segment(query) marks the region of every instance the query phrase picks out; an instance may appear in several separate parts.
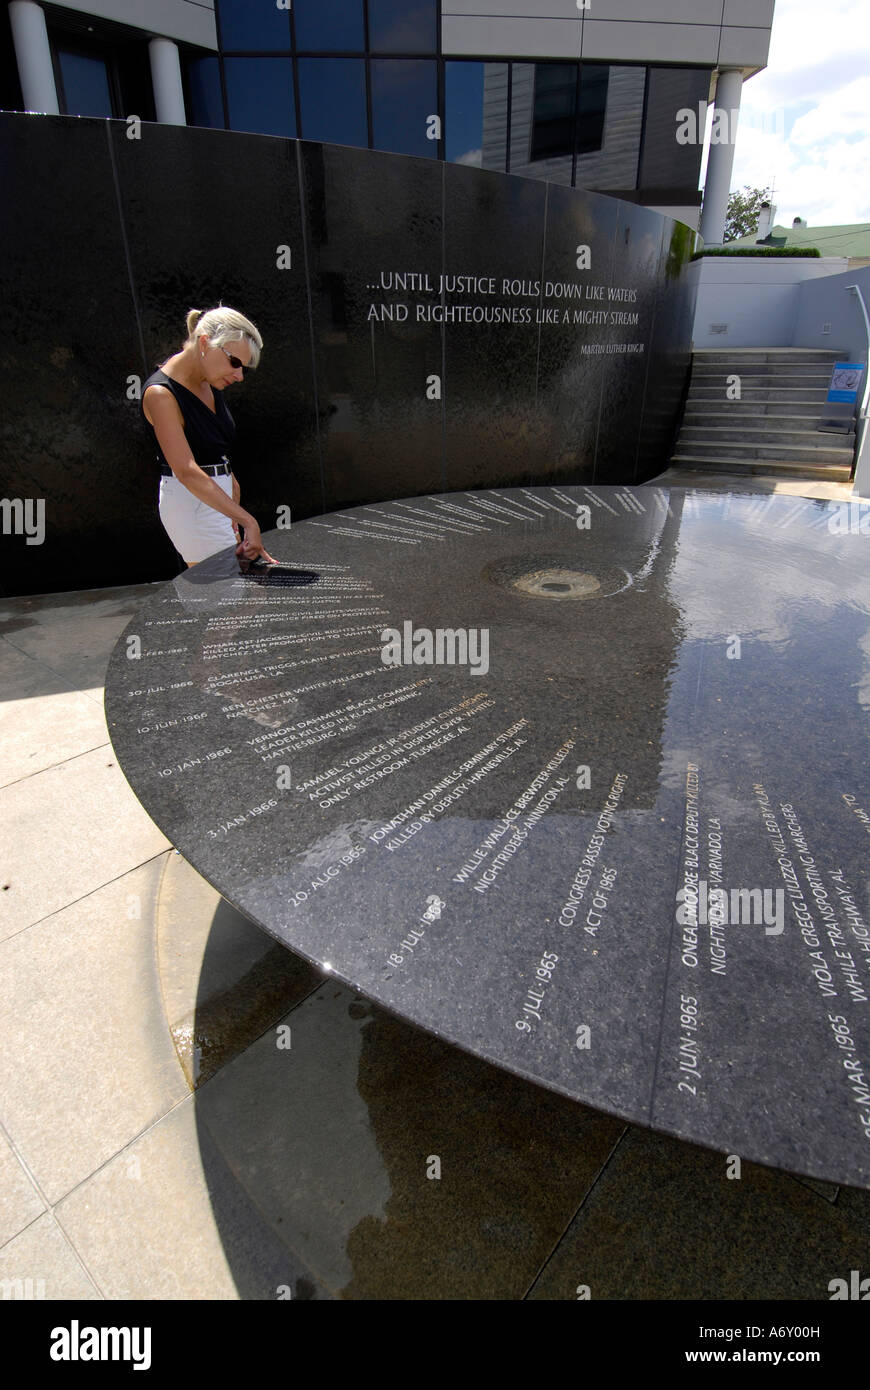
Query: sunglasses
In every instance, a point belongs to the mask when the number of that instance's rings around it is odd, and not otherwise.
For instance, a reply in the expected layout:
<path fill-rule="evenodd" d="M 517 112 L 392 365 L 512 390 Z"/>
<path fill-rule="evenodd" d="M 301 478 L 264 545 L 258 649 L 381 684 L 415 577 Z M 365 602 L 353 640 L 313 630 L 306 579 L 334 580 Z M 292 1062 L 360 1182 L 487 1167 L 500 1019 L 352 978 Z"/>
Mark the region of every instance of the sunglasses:
<path fill-rule="evenodd" d="M 228 359 L 231 366 L 235 370 L 242 369 L 243 371 L 248 369 L 249 364 L 245 364 L 235 356 L 229 353 L 225 348 L 221 347 L 220 349 Z"/>

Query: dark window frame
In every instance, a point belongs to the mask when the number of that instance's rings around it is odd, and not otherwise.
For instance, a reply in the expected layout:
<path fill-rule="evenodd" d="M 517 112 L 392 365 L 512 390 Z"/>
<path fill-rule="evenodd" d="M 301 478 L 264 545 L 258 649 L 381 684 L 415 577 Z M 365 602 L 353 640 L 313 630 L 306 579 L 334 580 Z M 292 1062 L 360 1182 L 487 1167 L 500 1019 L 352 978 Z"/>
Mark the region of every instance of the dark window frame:
<path fill-rule="evenodd" d="M 60 58 L 61 51 L 77 56 L 101 60 L 106 70 L 112 119 L 125 119 L 127 114 L 123 109 L 122 89 L 117 55 L 110 42 L 98 36 L 85 38 L 77 34 L 66 35 L 63 30 L 48 30 L 51 59 L 60 113 L 66 115 L 81 115 L 81 113 L 70 111 L 64 83 Z"/>
<path fill-rule="evenodd" d="M 217 64 L 218 85 L 221 104 L 222 126 L 194 126 L 201 129 L 232 129 L 228 124 L 228 103 L 225 89 L 223 67 L 218 52 L 179 46 L 183 93 L 186 112 L 190 118 L 193 102 L 190 84 L 189 63 L 205 59 L 213 59 Z"/>
<path fill-rule="evenodd" d="M 395 56 L 372 55 L 367 70 L 367 89 L 370 99 L 370 108 L 372 120 L 372 133 L 369 148 L 373 150 L 377 149 L 387 153 L 392 151 L 374 143 L 374 121 L 375 101 L 376 93 L 372 70 L 372 66 L 403 62 L 425 63 L 434 68 L 433 77 L 434 98 L 436 109 L 427 113 L 437 115 L 440 125 L 440 134 L 437 141 L 425 141 L 429 147 L 424 153 L 414 153 L 412 157 L 429 159 L 440 162 L 440 148 L 444 138 L 444 123 L 439 106 L 439 75 L 437 61 L 433 56 L 422 58 L 407 58 Z"/>
<path fill-rule="evenodd" d="M 536 163 L 547 159 L 572 157 L 572 178 L 574 162 L 573 154 L 576 138 L 580 80 L 580 62 L 575 60 L 566 62 L 551 60 L 519 60 L 525 62 L 532 61 L 535 70 L 532 97 L 532 115 L 530 125 L 528 163 Z M 539 105 L 549 93 L 543 84 L 539 90 L 539 80 L 546 72 L 553 73 L 558 69 L 563 69 L 570 74 L 561 90 L 571 91 L 573 100 L 570 117 L 558 118 L 565 122 L 570 120 L 570 131 L 565 148 L 557 148 L 551 140 L 549 145 L 545 139 L 544 124 L 555 125 L 557 118 L 553 117 L 546 124 L 538 113 Z M 553 94 L 557 90 L 553 87 L 549 94 Z"/>
<path fill-rule="evenodd" d="M 297 40 L 295 21 L 295 5 L 291 6 L 290 17 L 291 38 L 293 55 L 321 57 L 333 56 L 340 57 L 358 57 L 365 56 L 369 53 L 368 32 L 368 0 L 361 0 L 363 15 L 363 49 L 337 49 L 323 50 L 300 45 Z"/>
<path fill-rule="evenodd" d="M 442 6 L 439 0 L 430 0 L 435 10 L 435 41 L 433 47 L 424 51 L 386 50 L 372 48 L 371 43 L 369 12 L 369 0 L 363 0 L 364 12 L 364 31 L 367 56 L 378 58 L 435 58 L 441 56 L 441 40 Z"/>
<path fill-rule="evenodd" d="M 373 144 L 369 62 L 367 55 L 358 54 L 328 53 L 311 54 L 307 53 L 298 55 L 301 60 L 320 59 L 318 60 L 349 59 L 363 65 L 364 89 L 363 93 L 366 121 L 366 146 L 351 144 L 349 148 L 375 148 Z M 303 121 L 300 115 L 301 124 L 297 124 L 298 138 L 304 140 L 317 138 L 306 135 Z M 298 67 L 294 61 L 294 75 L 298 74 Z M 300 95 L 299 100 L 300 112 L 302 105 Z M 295 90 L 299 90 L 298 85 Z"/>
<path fill-rule="evenodd" d="M 534 61 L 535 72 L 531 126 L 529 140 L 528 164 L 532 164 L 555 158 L 571 158 L 571 175 L 570 186 L 576 187 L 578 157 L 590 153 L 596 153 L 602 151 L 610 83 L 609 76 L 612 67 L 624 65 L 600 61 L 584 62 L 580 60 L 544 60 L 516 60 L 524 62 Z M 543 144 L 535 145 L 537 120 L 535 115 L 539 93 L 538 81 L 541 70 L 560 67 L 574 69 L 572 113 L 570 119 L 570 135 L 562 143 L 562 147 L 547 150 Z M 581 149 L 581 127 L 587 115 L 582 109 L 584 71 L 607 71 L 604 105 L 600 113 L 600 130 L 597 144 L 591 147 L 585 140 Z M 632 64 L 645 69 L 645 100 L 649 66 L 645 64 Z M 512 110 L 509 101 L 508 120 L 508 131 L 511 127 Z M 565 89 L 570 87 L 566 82 Z"/>
<path fill-rule="evenodd" d="M 610 75 L 613 67 L 623 65 L 610 63 L 581 63 L 579 67 L 577 97 L 575 113 L 575 126 L 573 140 L 573 162 L 572 175 L 576 180 L 576 166 L 577 158 L 588 153 L 597 153 L 603 151 L 607 111 L 610 94 Z M 598 137 L 598 144 L 591 148 L 581 148 L 581 122 L 586 114 L 582 110 L 583 86 L 583 71 L 584 67 L 588 70 L 607 70 L 604 106 L 601 112 L 601 127 Z M 645 76 L 644 101 L 646 93 L 646 74 Z M 649 65 L 643 65 L 647 74 Z M 643 126 L 641 132 L 641 141 L 643 137 Z"/>
<path fill-rule="evenodd" d="M 220 0 L 213 4 L 215 28 L 218 44 L 218 53 L 221 58 L 224 56 L 239 57 L 247 56 L 256 57 L 270 56 L 281 57 L 291 56 L 292 48 L 282 49 L 236 49 L 225 47 L 223 42 Z M 295 37 L 293 26 L 293 10 L 292 3 L 288 13 L 288 30 L 291 46 Z"/>
<path fill-rule="evenodd" d="M 243 53 L 229 53 L 225 56 L 232 60 L 242 59 L 247 60 L 254 60 L 262 58 L 274 59 L 289 64 L 289 68 L 293 85 L 293 109 L 295 121 L 296 136 L 282 136 L 277 138 L 299 138 L 298 109 L 299 105 L 296 88 L 297 70 L 295 65 L 288 54 L 271 52 L 267 54 L 251 52 Z M 225 129 L 230 130 L 240 129 L 230 124 L 230 103 L 226 69 L 222 61 L 220 67 L 221 92 L 224 112 Z M 247 130 L 245 133 L 259 133 Z"/>
<path fill-rule="evenodd" d="M 462 64 L 477 65 L 485 70 L 487 66 L 501 64 L 506 68 L 507 82 L 507 98 L 504 148 L 502 152 L 503 170 L 492 171 L 510 173 L 510 115 L 512 96 L 512 60 L 492 58 L 488 55 L 476 58 L 468 55 L 445 55 L 439 63 L 439 84 L 438 91 L 439 113 L 441 121 L 441 135 L 438 158 L 445 163 L 453 163 L 446 156 L 446 145 L 449 114 L 446 107 L 446 90 L 447 64 L 456 67 Z"/>

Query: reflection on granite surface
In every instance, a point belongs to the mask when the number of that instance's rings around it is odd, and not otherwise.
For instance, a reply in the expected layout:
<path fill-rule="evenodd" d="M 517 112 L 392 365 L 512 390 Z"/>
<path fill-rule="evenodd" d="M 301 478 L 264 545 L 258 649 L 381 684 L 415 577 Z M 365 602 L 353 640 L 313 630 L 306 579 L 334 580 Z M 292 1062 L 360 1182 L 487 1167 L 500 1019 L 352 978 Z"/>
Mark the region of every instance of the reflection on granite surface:
<path fill-rule="evenodd" d="M 360 508 L 269 535 L 270 551 L 318 581 L 291 587 L 250 584 L 231 555 L 213 558 L 159 592 L 132 623 L 113 656 L 106 689 L 109 726 L 121 764 L 144 805 L 176 846 L 224 896 L 286 946 L 392 1011 L 514 1073 L 637 1122 L 823 1179 L 861 1184 L 869 1178 L 859 1068 L 844 1065 L 868 1052 L 865 878 L 867 782 L 860 757 L 868 698 L 868 597 L 861 536 L 838 530 L 836 508 L 820 502 L 609 488 L 536 488 L 462 493 Z M 437 641 L 452 641 L 454 661 L 437 662 Z M 127 659 L 129 636 L 141 637 L 141 659 Z M 400 665 L 384 664 L 388 642 Z"/>

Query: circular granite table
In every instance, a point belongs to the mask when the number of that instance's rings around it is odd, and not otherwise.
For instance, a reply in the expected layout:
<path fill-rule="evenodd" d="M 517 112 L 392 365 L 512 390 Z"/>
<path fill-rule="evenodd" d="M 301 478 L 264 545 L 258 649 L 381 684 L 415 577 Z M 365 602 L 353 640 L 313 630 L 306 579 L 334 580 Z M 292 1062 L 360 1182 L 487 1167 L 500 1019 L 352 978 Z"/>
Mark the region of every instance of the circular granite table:
<path fill-rule="evenodd" d="M 232 553 L 215 556 L 155 592 L 120 639 L 108 670 L 106 704 L 113 745 L 136 795 L 173 844 L 233 904 L 281 942 L 392 1011 L 491 1062 L 601 1109 L 734 1155 L 849 1184 L 870 1186 L 870 827 L 866 732 L 870 687 L 870 508 L 797 499 L 631 488 L 531 487 L 448 494 L 359 507 L 269 533 L 267 546 L 289 569 L 242 572 Z"/>

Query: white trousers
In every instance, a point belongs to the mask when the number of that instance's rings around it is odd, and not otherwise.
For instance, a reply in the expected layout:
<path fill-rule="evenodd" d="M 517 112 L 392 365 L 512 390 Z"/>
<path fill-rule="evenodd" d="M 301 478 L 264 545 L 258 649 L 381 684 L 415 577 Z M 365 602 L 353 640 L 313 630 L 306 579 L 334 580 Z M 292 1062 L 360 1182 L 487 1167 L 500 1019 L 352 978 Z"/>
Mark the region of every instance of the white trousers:
<path fill-rule="evenodd" d="M 173 544 L 187 564 L 198 562 L 237 543 L 230 519 L 199 499 L 174 476 L 163 475 L 160 480 L 159 513 L 161 521 Z M 227 496 L 232 497 L 232 477 L 226 473 L 212 478 Z"/>

